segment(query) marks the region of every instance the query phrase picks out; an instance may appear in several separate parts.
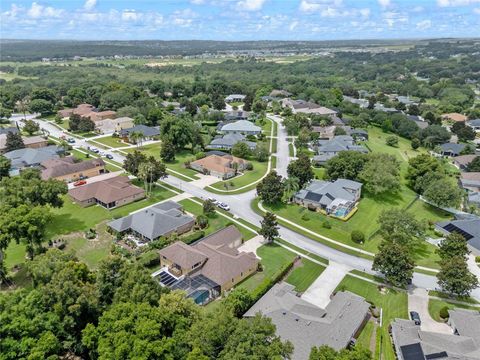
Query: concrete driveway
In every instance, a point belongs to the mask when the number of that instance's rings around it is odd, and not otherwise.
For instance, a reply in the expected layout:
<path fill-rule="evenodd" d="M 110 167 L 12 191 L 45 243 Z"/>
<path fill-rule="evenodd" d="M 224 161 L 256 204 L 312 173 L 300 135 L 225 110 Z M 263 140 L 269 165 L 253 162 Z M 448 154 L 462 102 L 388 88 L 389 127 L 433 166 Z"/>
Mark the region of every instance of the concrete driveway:
<path fill-rule="evenodd" d="M 322 273 L 305 292 L 301 297 L 303 299 L 321 308 L 325 308 L 330 301 L 330 296 L 348 272 L 352 270 L 350 267 L 336 262 L 330 261 L 328 266 Z"/>
<path fill-rule="evenodd" d="M 421 321 L 421 330 L 448 334 L 452 334 L 452 329 L 445 323 L 438 322 L 432 319 L 430 315 L 428 310 L 428 306 L 429 298 L 427 290 L 420 288 L 415 288 L 408 291 L 408 311 L 415 311 L 419 314 Z"/>
<path fill-rule="evenodd" d="M 258 248 L 262 246 L 264 241 L 264 240 L 263 236 L 259 235 L 258 235 L 242 244 L 239 248 L 238 246 L 238 251 L 243 252 L 253 252 L 259 260 L 260 259 L 261 259 L 256 252 Z"/>

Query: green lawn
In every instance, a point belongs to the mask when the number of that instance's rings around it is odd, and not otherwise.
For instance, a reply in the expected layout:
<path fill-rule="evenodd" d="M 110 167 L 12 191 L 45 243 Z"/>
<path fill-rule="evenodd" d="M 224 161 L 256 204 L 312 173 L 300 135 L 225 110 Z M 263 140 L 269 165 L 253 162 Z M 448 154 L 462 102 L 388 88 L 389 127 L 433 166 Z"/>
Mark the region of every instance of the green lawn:
<path fill-rule="evenodd" d="M 148 206 L 176 195 L 172 191 L 159 187 L 155 187 L 152 194 L 149 198 L 137 201 L 112 210 L 108 210 L 98 205 L 83 208 L 75 204 L 67 197 L 65 197 L 64 207 L 57 209 L 55 208 L 51 210 L 53 216 L 47 228 L 47 237 L 51 238 L 58 235 L 62 235 L 77 231 L 83 231 L 93 227 L 104 220 L 125 216 L 134 211 Z"/>
<path fill-rule="evenodd" d="M 475 310 L 479 311 L 480 307 L 469 306 L 461 304 L 451 303 L 451 302 L 434 299 L 430 299 L 429 301 L 428 308 L 429 313 L 434 320 L 440 322 L 444 322 L 444 321 L 440 316 L 440 311 L 443 307 L 447 307 L 449 309 L 459 308 L 466 309 Z"/>
<path fill-rule="evenodd" d="M 295 290 L 298 292 L 302 292 L 306 291 L 311 284 L 316 280 L 325 269 L 325 267 L 311 261 L 307 259 L 302 259 L 301 264 L 293 269 L 285 281 L 295 286 Z"/>
<path fill-rule="evenodd" d="M 370 347 L 372 336 L 373 336 L 377 335 L 374 333 L 375 327 L 374 322 L 372 321 L 368 321 L 365 326 L 363 330 L 361 332 L 357 340 L 356 345 L 356 346 L 360 346 L 360 347 L 372 350 Z"/>
<path fill-rule="evenodd" d="M 268 162 L 260 162 L 252 160 L 253 170 L 246 170 L 244 173 L 233 178 L 225 181 L 220 181 L 211 185 L 211 187 L 221 190 L 235 190 L 241 187 L 248 185 L 264 176 L 267 170 L 268 166 Z"/>
<path fill-rule="evenodd" d="M 266 278 L 274 278 L 277 273 L 288 263 L 294 259 L 297 255 L 276 244 L 262 245 L 257 251 L 257 255 L 261 258 L 261 262 L 263 271 L 258 272 L 245 280 L 237 286 L 241 288 L 245 288 L 250 291 L 252 291 Z"/>
<path fill-rule="evenodd" d="M 326 169 L 322 167 L 312 167 L 312 169 L 314 173 L 316 179 L 321 179 L 319 180 L 325 179 L 325 177 Z"/>
<path fill-rule="evenodd" d="M 384 360 L 394 360 L 396 359 L 388 331 L 389 324 L 396 318 L 408 318 L 408 300 L 407 293 L 403 291 L 398 291 L 391 289 L 385 289 L 383 293 L 378 290 L 377 285 L 352 277 L 347 275 L 338 286 L 336 290 L 347 290 L 363 297 L 368 301 L 372 303 L 378 308 L 383 308 L 383 316 L 382 327 L 378 329 L 377 338 L 377 346 L 382 340 L 381 349 Z M 380 358 L 378 352 L 373 358 Z M 364 336 L 362 342 L 366 343 L 367 341 Z M 379 350 L 379 346 L 377 347 L 377 353 Z"/>
<path fill-rule="evenodd" d="M 255 234 L 247 229 L 239 225 L 234 223 L 231 219 L 217 213 L 209 218 L 209 223 L 208 227 L 204 230 L 206 236 L 225 227 L 231 224 L 235 225 L 242 234 L 244 241 L 254 238 Z M 188 199 L 180 200 L 179 204 L 183 206 L 185 211 L 195 215 L 196 216 L 203 214 L 203 206 L 199 205 Z"/>
<path fill-rule="evenodd" d="M 104 136 L 106 137 L 100 137 L 90 141 L 95 142 L 97 142 L 104 145 L 114 148 L 123 147 L 130 145 L 130 144 L 123 142 L 120 138 L 116 137 L 108 136 Z"/>
<path fill-rule="evenodd" d="M 26 246 L 20 243 L 18 245 L 15 241 L 11 241 L 5 252 L 5 265 L 7 269 L 11 269 L 14 265 L 20 264 L 25 262 Z"/>

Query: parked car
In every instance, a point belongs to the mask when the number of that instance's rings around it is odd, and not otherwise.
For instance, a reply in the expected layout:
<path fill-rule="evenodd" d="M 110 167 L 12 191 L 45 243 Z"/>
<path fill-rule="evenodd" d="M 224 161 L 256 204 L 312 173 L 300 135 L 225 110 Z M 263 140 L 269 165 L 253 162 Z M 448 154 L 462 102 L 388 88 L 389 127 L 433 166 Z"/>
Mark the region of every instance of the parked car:
<path fill-rule="evenodd" d="M 218 202 L 215 198 L 211 197 L 209 197 L 206 199 L 210 201 L 214 204 L 217 204 Z"/>
<path fill-rule="evenodd" d="M 74 138 L 71 137 L 67 139 L 68 144 L 69 143 L 73 143 L 72 144 L 76 142 Z"/>
<path fill-rule="evenodd" d="M 227 211 L 231 210 L 230 209 L 230 208 L 226 203 L 220 202 L 216 205 L 221 209 Z"/>
<path fill-rule="evenodd" d="M 76 187 L 78 186 L 85 185 L 87 183 L 86 180 L 79 180 L 73 183 L 75 184 L 72 184 Z"/>
<path fill-rule="evenodd" d="M 94 147 L 89 147 L 89 150 L 95 153 L 99 153 L 100 151 L 100 150 Z"/>
<path fill-rule="evenodd" d="M 112 160 L 113 158 L 114 157 L 110 154 L 106 154 L 105 157 L 108 159 Z"/>
<path fill-rule="evenodd" d="M 413 320 L 414 321 L 416 325 L 421 325 L 421 320 L 419 315 L 418 312 L 412 311 L 410 313 L 411 320 Z"/>

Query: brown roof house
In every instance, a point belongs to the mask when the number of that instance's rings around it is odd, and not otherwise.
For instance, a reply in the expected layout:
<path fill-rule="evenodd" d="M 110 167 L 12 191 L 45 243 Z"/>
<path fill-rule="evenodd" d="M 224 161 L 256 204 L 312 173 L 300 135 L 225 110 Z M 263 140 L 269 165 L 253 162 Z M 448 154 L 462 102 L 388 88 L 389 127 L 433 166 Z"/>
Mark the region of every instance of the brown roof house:
<path fill-rule="evenodd" d="M 462 172 L 460 178 L 460 182 L 462 186 L 465 190 L 468 190 L 474 192 L 480 192 L 480 172 Z"/>
<path fill-rule="evenodd" d="M 41 163 L 41 169 L 42 167 L 41 175 L 42 179 L 46 180 L 51 178 L 68 182 L 74 181 L 81 179 L 93 177 L 105 173 L 105 164 L 103 160 L 99 158 L 83 161 L 77 161 L 74 157 L 70 156 L 65 158 L 51 159 L 47 160 Z"/>
<path fill-rule="evenodd" d="M 441 118 L 444 120 L 448 120 L 456 122 L 464 122 L 469 119 L 468 118 L 468 117 L 462 114 L 458 113 L 449 113 L 441 115 Z"/>
<path fill-rule="evenodd" d="M 127 117 L 120 117 L 120 118 L 100 120 L 95 122 L 95 130 L 102 134 L 109 134 L 120 131 L 124 129 L 130 128 L 134 126 L 134 119 Z"/>
<path fill-rule="evenodd" d="M 191 230 L 195 224 L 195 218 L 184 213 L 181 205 L 172 201 L 167 201 L 136 212 L 122 218 L 111 221 L 108 225 L 111 229 L 118 233 L 130 233 L 139 239 L 144 242 L 153 241 L 163 236 L 168 236 L 174 233 L 178 234 L 182 234 Z"/>
<path fill-rule="evenodd" d="M 48 139 L 44 137 L 40 136 L 34 136 L 30 137 L 22 137 L 22 139 L 26 148 L 39 148 L 46 147 L 48 144 Z"/>
<path fill-rule="evenodd" d="M 470 154 L 468 155 L 462 155 L 458 156 L 453 159 L 453 163 L 458 169 L 462 170 L 466 170 L 471 162 L 479 155 Z"/>
<path fill-rule="evenodd" d="M 68 193 L 71 198 L 82 207 L 86 207 L 91 205 L 98 204 L 108 209 L 115 208 L 144 198 L 145 194 L 144 190 L 131 184 L 129 178 L 125 176 L 119 176 L 112 178 L 87 184 L 74 189 L 70 189 Z"/>
<path fill-rule="evenodd" d="M 224 291 L 228 290 L 258 270 L 258 260 L 254 253 L 248 252 L 239 252 L 238 248 L 242 243 L 242 235 L 235 226 L 231 225 L 202 239 L 191 245 L 179 241 L 159 251 L 162 268 L 152 275 L 159 281 L 162 286 L 167 286 L 172 289 L 186 290 L 188 296 L 194 299 L 197 304 L 204 304 L 217 297 Z"/>
<path fill-rule="evenodd" d="M 89 117 L 90 119 L 91 120 L 96 123 L 96 122 L 108 119 L 115 119 L 116 117 L 116 112 L 114 111 L 109 110 L 105 111 L 95 112 L 93 111 L 85 115 L 85 117 Z"/>
<path fill-rule="evenodd" d="M 212 175 L 224 180 L 229 179 L 237 175 L 237 171 L 243 171 L 246 167 L 248 162 L 242 159 L 228 154 L 222 155 L 213 154 L 203 158 L 190 163 L 191 168 L 202 173 Z"/>
<path fill-rule="evenodd" d="M 95 106 L 88 104 L 81 104 L 74 108 L 69 108 L 61 110 L 60 110 L 56 113 L 63 118 L 67 118 L 74 114 L 82 116 L 84 116 L 95 110 Z"/>

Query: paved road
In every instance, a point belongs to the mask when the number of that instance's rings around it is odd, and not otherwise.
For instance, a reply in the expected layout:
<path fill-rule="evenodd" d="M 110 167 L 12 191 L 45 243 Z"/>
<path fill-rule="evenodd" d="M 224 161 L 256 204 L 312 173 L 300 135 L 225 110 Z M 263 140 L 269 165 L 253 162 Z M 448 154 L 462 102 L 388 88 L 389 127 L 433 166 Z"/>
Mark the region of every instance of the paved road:
<path fill-rule="evenodd" d="M 339 251 L 300 234 L 280 225 L 279 229 L 280 237 L 286 241 L 300 248 L 329 260 L 349 267 L 372 274 L 378 274 L 371 269 L 372 261 Z M 256 196 L 255 190 L 240 194 L 230 195 L 225 195 L 213 194 L 189 182 L 184 181 L 172 175 L 162 181 L 191 194 L 196 197 L 204 199 L 209 197 L 213 197 L 227 204 L 231 207 L 231 213 L 235 216 L 243 219 L 253 224 L 258 225 L 262 217 L 255 213 L 250 206 L 251 202 Z M 286 140 L 286 131 L 281 122 L 281 118 L 277 116 L 269 116 L 272 120 L 276 121 L 278 125 L 277 156 L 277 172 L 285 177 L 289 159 L 288 152 L 288 143 Z M 419 273 L 415 273 L 412 280 L 413 286 L 425 289 L 433 289 L 437 288 L 437 284 L 436 277 Z M 53 125 L 43 120 L 36 120 L 41 126 L 49 131 L 54 136 L 59 136 L 65 133 Z M 123 155 L 114 152 L 110 150 L 104 151 L 111 154 L 117 162 L 122 163 L 124 159 Z M 86 146 L 86 139 L 77 140 L 73 147 Z M 480 287 L 473 291 L 471 295 L 478 300 L 480 300 Z"/>

